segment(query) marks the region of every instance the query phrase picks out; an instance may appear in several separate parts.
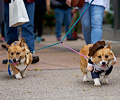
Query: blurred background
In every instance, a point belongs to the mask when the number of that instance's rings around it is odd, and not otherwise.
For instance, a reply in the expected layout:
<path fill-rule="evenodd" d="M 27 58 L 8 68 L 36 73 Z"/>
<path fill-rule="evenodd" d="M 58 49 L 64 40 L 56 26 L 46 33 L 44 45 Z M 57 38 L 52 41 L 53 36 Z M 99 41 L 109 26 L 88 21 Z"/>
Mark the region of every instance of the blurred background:
<path fill-rule="evenodd" d="M 103 30 L 103 39 L 116 41 L 120 41 L 120 0 L 111 0 L 110 9 L 106 10 L 104 15 Z M 54 34 L 55 34 L 55 17 L 53 9 L 52 9 L 50 13 L 46 13 L 45 17 L 44 18 L 43 24 L 44 24 L 43 34 L 49 34 L 47 35 Z M 77 31 L 78 37 L 80 33 L 81 35 L 81 26 L 80 22 L 76 25 L 75 30 L 77 30 Z M 79 14 L 77 10 L 77 13 L 75 17 L 75 21 L 79 16 Z M 64 23 L 63 26 L 62 31 L 64 35 Z"/>

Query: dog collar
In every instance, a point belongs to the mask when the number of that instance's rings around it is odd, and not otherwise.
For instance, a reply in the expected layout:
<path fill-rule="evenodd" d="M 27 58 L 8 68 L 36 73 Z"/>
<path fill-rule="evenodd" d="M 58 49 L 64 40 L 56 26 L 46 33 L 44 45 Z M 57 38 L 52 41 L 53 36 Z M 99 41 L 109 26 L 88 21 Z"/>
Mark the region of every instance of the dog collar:
<path fill-rule="evenodd" d="M 10 60 L 9 61 L 10 63 L 14 63 Z"/>
<path fill-rule="evenodd" d="M 14 45 L 17 45 L 17 43 L 14 43 Z"/>

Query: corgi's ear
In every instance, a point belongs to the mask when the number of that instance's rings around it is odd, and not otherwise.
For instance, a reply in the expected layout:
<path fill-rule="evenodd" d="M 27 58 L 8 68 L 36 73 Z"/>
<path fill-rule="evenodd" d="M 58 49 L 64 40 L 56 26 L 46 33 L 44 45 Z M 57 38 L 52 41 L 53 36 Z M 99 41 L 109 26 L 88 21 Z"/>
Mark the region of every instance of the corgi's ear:
<path fill-rule="evenodd" d="M 24 47 L 25 40 L 26 39 L 22 38 L 20 43 L 20 47 Z"/>
<path fill-rule="evenodd" d="M 109 43 L 109 45 L 105 48 L 113 49 L 111 47 L 111 43 Z"/>
<path fill-rule="evenodd" d="M 6 42 L 5 45 L 8 49 L 10 46 L 10 44 L 9 46 Z"/>

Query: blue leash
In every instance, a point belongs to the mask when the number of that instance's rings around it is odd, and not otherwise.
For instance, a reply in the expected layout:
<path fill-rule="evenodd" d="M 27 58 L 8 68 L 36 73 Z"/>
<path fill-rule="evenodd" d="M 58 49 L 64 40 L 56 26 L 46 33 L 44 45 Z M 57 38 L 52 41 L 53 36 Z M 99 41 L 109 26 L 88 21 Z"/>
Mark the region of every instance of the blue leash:
<path fill-rule="evenodd" d="M 61 41 L 61 42 L 56 43 L 48 46 L 42 47 L 42 48 L 31 51 L 32 52 L 33 52 L 43 49 L 56 45 L 62 43 L 63 41 L 71 31 L 79 21 L 83 16 L 90 6 L 94 0 L 91 0 L 91 1 L 84 11 L 74 24 L 72 26 L 68 32 L 66 34 Z"/>
<path fill-rule="evenodd" d="M 58 44 L 60 44 L 60 42 L 56 43 L 55 43 L 51 45 L 43 47 L 42 48 L 31 51 L 31 52 L 35 53 L 33 52 L 44 49 L 50 47 L 54 46 Z"/>

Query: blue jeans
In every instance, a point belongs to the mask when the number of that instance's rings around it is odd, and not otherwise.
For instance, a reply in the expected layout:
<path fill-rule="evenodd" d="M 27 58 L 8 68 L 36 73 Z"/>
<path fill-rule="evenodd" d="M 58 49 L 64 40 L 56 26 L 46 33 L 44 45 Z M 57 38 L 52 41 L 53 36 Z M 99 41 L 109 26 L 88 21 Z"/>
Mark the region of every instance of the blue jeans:
<path fill-rule="evenodd" d="M 63 22 L 64 22 L 65 26 L 66 34 L 68 32 L 71 21 L 71 8 L 70 8 L 66 10 L 58 8 L 55 8 L 54 12 L 55 11 L 56 27 L 56 36 L 57 38 L 61 37 L 61 30 Z M 70 37 L 70 33 L 69 35 L 66 37 Z"/>
<path fill-rule="evenodd" d="M 22 25 L 21 24 L 22 33 L 22 37 L 25 38 L 25 42 L 26 42 L 31 52 L 32 51 L 34 50 L 34 36 L 33 32 L 34 26 L 33 21 L 34 23 L 34 3 L 29 3 L 25 2 L 24 1 L 25 5 L 28 15 L 30 21 L 29 22 Z M 6 38 L 6 40 L 7 44 L 11 45 L 11 43 L 15 42 L 13 41 L 18 41 L 19 34 L 18 27 L 9 27 L 9 3 L 4 3 L 5 13 L 5 20 L 4 18 L 5 24 L 5 32 L 7 40 Z"/>
<path fill-rule="evenodd" d="M 4 10 L 4 1 L 2 0 L 0 0 L 0 34 L 1 32 L 1 28 L 4 15 L 4 12 L 3 14 Z"/>
<path fill-rule="evenodd" d="M 102 36 L 102 29 L 103 17 L 105 8 L 102 6 L 95 5 L 91 5 L 90 7 L 86 12 L 82 18 L 81 17 L 82 30 L 86 44 L 96 43 L 96 42 L 101 40 Z M 86 2 L 82 8 L 79 8 L 80 15 L 81 14 L 82 14 L 89 4 L 87 3 Z"/>

